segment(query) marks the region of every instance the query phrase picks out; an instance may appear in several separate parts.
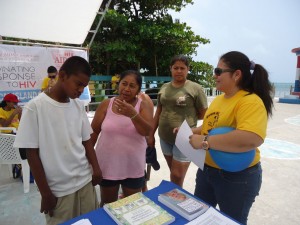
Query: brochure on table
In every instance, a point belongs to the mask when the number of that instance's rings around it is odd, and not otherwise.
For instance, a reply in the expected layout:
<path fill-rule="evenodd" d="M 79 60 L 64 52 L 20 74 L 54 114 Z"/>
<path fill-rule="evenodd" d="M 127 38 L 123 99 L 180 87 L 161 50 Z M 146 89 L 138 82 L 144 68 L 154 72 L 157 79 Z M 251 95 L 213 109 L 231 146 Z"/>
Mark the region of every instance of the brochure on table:
<path fill-rule="evenodd" d="M 205 213 L 193 220 L 186 224 L 187 225 L 227 225 L 241 225 L 224 215 L 214 208 L 212 207 L 210 207 Z"/>
<path fill-rule="evenodd" d="M 147 197 L 142 193 L 137 193 L 132 195 L 114 202 L 110 203 L 104 205 L 104 209 L 111 217 L 117 224 L 124 225 L 142 225 L 147 224 L 166 225 L 171 223 L 175 220 L 174 216 L 169 213 Z"/>
<path fill-rule="evenodd" d="M 184 192 L 176 188 L 164 193 L 163 193 L 158 196 L 158 201 L 162 203 L 170 208 L 189 221 L 194 219 L 204 213 L 209 207 L 207 204 L 197 199 L 191 195 Z"/>
<path fill-rule="evenodd" d="M 178 189 L 198 199 L 198 198 L 187 192 L 183 189 L 175 184 L 169 181 L 162 180 L 160 184 L 156 187 L 144 193 L 143 194 L 161 208 L 167 211 L 169 215 L 172 215 L 172 217 L 175 217 L 175 221 L 170 224 L 183 225 L 188 223 L 190 225 L 201 225 L 199 224 L 209 225 L 213 224 L 218 225 L 234 225 L 238 224 L 230 218 L 221 212 L 218 211 L 211 207 L 205 212 L 190 222 L 179 214 L 167 206 L 158 201 L 158 196 L 174 189 Z M 62 225 L 89 225 L 94 224 L 92 225 L 101 224 L 117 224 L 108 213 L 102 208 L 98 209 L 72 219 L 61 224 Z M 153 224 L 158 224 L 157 222 Z M 124 199 L 120 199 L 120 201 Z"/>

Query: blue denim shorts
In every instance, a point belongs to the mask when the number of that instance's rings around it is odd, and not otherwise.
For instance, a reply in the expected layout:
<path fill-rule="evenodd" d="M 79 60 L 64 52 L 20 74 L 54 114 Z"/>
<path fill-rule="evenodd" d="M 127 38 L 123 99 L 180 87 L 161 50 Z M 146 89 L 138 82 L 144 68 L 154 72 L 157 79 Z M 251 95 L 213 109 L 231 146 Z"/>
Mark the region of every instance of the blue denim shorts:
<path fill-rule="evenodd" d="M 175 144 L 170 144 L 161 139 L 160 138 L 160 143 L 163 154 L 169 156 L 173 156 L 173 159 L 180 162 L 190 162 L 190 160 L 183 154 L 181 152 L 176 146 Z"/>

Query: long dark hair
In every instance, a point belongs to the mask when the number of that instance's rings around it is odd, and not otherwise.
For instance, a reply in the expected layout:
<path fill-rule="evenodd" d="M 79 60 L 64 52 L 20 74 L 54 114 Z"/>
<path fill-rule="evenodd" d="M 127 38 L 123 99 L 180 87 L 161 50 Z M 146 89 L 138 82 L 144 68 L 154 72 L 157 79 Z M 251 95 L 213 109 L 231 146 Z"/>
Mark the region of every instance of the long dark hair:
<path fill-rule="evenodd" d="M 6 100 L 5 102 L 4 100 L 0 102 L 0 108 L 3 108 L 7 105 Z"/>
<path fill-rule="evenodd" d="M 240 52 L 236 51 L 232 51 L 222 55 L 220 59 L 231 69 L 237 70 L 241 70 L 242 74 L 242 77 L 238 84 L 241 89 L 249 92 L 250 94 L 253 93 L 257 94 L 262 100 L 266 109 L 268 116 L 272 116 L 273 103 L 272 96 L 273 89 L 271 84 L 269 80 L 268 72 L 266 70 L 263 66 L 259 64 L 255 64 L 254 62 L 250 61 L 248 57 L 244 54 Z M 251 74 L 251 69 L 253 71 Z"/>

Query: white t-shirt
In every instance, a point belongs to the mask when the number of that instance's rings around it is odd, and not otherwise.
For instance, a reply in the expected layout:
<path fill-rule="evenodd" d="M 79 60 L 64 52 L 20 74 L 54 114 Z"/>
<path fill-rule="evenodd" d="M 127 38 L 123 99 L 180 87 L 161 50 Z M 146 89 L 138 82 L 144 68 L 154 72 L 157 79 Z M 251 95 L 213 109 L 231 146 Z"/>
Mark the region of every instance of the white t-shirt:
<path fill-rule="evenodd" d="M 48 184 L 53 193 L 57 197 L 64 196 L 75 192 L 91 181 L 91 169 L 85 154 L 85 149 L 81 142 L 90 139 L 90 135 L 92 130 L 83 105 L 78 99 L 70 99 L 70 103 L 60 103 L 48 97 L 45 93 L 42 93 L 25 105 L 14 145 L 14 147 L 23 148 L 39 148 L 39 155 L 45 171 Z"/>

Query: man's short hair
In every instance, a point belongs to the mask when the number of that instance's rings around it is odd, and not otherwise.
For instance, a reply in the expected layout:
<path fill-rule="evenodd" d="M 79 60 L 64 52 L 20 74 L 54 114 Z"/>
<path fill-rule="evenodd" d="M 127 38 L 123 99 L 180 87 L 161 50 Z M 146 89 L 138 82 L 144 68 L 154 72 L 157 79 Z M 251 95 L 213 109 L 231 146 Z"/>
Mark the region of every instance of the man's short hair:
<path fill-rule="evenodd" d="M 63 71 L 67 74 L 67 76 L 73 75 L 77 75 L 80 73 L 82 73 L 88 76 L 89 78 L 91 75 L 91 68 L 87 60 L 79 56 L 73 56 L 69 58 L 63 63 L 63 64 L 60 69 L 60 72 Z"/>
<path fill-rule="evenodd" d="M 57 71 L 57 69 L 53 66 L 49 66 L 47 70 L 47 73 L 56 73 Z"/>

